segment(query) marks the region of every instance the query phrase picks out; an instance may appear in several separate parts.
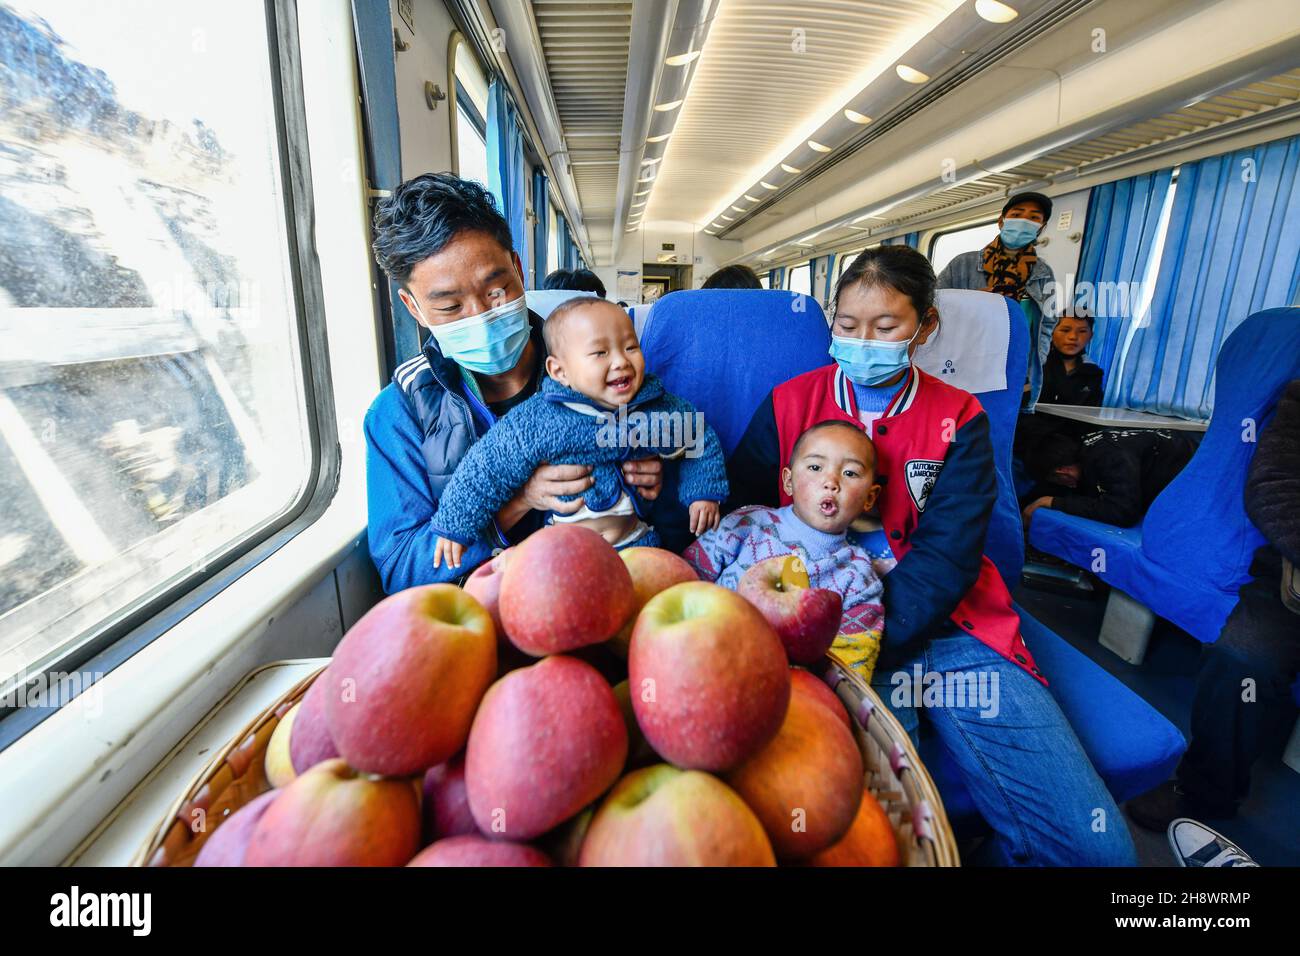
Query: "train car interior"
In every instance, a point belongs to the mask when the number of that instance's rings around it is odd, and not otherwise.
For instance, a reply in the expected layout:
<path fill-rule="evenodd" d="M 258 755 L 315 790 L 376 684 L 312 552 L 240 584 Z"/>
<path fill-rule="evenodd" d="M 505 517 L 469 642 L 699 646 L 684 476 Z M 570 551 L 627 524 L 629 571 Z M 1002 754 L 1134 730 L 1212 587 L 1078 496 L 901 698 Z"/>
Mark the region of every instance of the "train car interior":
<path fill-rule="evenodd" d="M 1044 682 L 1127 828 L 1141 867 L 1178 866 L 1174 838 L 1135 819 L 1139 798 L 1171 789 L 1204 745 L 1235 764 L 1232 807 L 1199 816 L 1239 854 L 1265 867 L 1300 865 L 1300 581 L 1285 551 L 1300 540 L 1300 508 L 1269 527 L 1251 502 L 1265 448 L 1296 456 L 1300 369 L 1300 4 L 1250 0 L 229 0 L 0 0 L 0 864 L 85 867 L 157 864 L 177 852 L 176 825 L 223 787 L 242 786 L 274 723 L 360 619 L 390 593 L 436 580 L 395 564 L 376 536 L 372 402 L 429 368 L 429 312 L 375 258 L 376 223 L 413 178 L 442 173 L 485 186 L 508 226 L 528 307 L 542 320 L 576 295 L 617 302 L 630 315 L 648 371 L 704 415 L 733 470 L 747 452 L 762 408 L 783 428 L 780 391 L 836 361 L 849 290 L 876 249 L 929 260 L 939 327 L 910 353 L 910 376 L 974 398 L 989 449 L 982 581 L 1005 591 L 1021 624 L 1010 656 Z M 926 724 L 911 739 L 939 807 L 904 812 L 910 839 L 943 828 L 963 866 L 981 862 L 998 826 L 961 758 Z M 880 493 L 907 502 L 918 540 L 942 461 L 912 461 Z M 676 478 L 666 475 L 653 522 L 668 551 L 695 541 Z M 1110 512 L 1120 445 L 1132 456 L 1133 507 Z M 831 397 L 855 421 L 862 385 L 841 361 Z M 1260 705 L 1242 717 L 1209 688 L 1211 670 Z M 1256 628 L 1233 666 L 1221 638 L 1232 629 Z M 591 287 L 547 282 L 557 272 L 591 274 Z M 1266 624 L 1243 624 L 1249 601 L 1267 602 Z M 1099 370 L 1088 392 L 1072 362 Z M 867 740 L 873 707 L 855 697 Z"/>

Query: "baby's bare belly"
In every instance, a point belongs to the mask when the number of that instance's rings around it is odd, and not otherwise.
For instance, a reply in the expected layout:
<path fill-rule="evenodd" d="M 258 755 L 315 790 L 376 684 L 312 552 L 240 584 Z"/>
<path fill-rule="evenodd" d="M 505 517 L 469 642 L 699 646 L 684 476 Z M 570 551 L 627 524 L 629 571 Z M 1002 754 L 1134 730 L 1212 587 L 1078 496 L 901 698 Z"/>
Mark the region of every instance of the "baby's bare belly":
<path fill-rule="evenodd" d="M 639 520 L 635 514 L 629 515 L 605 515 L 568 523 L 587 528 L 597 532 L 611 545 L 616 544 L 631 532 Z"/>

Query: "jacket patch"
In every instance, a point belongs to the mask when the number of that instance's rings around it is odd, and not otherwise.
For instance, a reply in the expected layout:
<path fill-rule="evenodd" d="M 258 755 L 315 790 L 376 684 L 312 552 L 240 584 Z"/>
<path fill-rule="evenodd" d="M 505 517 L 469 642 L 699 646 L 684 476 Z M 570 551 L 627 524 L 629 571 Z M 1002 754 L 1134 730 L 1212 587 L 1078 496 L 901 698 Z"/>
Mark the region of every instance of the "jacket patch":
<path fill-rule="evenodd" d="M 938 460 L 918 459 L 907 461 L 905 467 L 905 474 L 908 490 L 918 511 L 924 511 L 926 503 L 944 463 Z"/>

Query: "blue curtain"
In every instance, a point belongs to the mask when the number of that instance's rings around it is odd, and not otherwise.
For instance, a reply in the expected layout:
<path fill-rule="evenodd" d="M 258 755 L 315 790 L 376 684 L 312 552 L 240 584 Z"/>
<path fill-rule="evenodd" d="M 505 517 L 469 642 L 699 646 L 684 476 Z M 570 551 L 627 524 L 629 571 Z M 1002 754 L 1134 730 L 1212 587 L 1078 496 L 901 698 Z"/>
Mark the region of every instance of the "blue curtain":
<path fill-rule="evenodd" d="M 786 271 L 786 267 L 777 267 L 769 271 L 769 284 L 771 289 L 781 289 L 784 287 Z"/>
<path fill-rule="evenodd" d="M 487 130 L 488 186 L 509 224 L 513 243 L 522 260 L 526 261 L 528 253 L 528 234 L 526 222 L 526 166 L 523 149 L 523 138 L 517 115 L 510 103 L 504 85 L 494 79 L 489 90 Z"/>
<path fill-rule="evenodd" d="M 1105 289 L 1139 289 L 1155 249 L 1157 228 L 1172 176 L 1172 168 L 1097 186 L 1091 191 L 1085 223 L 1086 227 L 1077 283 L 1072 290 L 1067 286 L 1064 294 L 1073 301 L 1088 307 L 1096 317 L 1093 338 L 1088 350 L 1088 358 L 1108 374 L 1128 330 L 1131 311 L 1111 309 L 1118 299 Z"/>
<path fill-rule="evenodd" d="M 892 237 L 883 241 L 881 245 L 907 245 L 914 249 L 918 248 L 920 235 L 920 232 L 910 232 L 904 235 Z"/>
<path fill-rule="evenodd" d="M 533 232 L 533 288 L 540 288 L 547 273 L 548 232 L 549 208 L 548 179 L 543 169 L 537 167 L 533 174 L 533 205 L 535 221 Z"/>
<path fill-rule="evenodd" d="M 1292 304 L 1300 281 L 1300 137 L 1294 137 L 1198 161 L 1181 167 L 1148 323 L 1135 331 L 1123 363 L 1116 395 L 1120 405 L 1202 420 L 1212 413 L 1214 367 L 1223 340 L 1250 315 L 1264 309 Z"/>
<path fill-rule="evenodd" d="M 810 262 L 811 286 L 812 295 L 818 302 L 824 306 L 828 303 L 831 296 L 834 272 L 835 255 L 829 255 L 813 258 Z M 818 272 L 820 268 L 825 268 L 825 275 L 818 281 Z"/>

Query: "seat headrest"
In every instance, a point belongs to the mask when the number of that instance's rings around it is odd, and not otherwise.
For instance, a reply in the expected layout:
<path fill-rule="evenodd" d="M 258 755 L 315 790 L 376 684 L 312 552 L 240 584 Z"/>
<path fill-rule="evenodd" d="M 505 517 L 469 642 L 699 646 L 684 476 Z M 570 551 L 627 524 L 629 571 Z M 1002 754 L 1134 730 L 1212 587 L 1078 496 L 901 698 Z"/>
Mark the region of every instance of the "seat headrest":
<path fill-rule="evenodd" d="M 544 321 L 556 307 L 572 298 L 584 296 L 594 297 L 595 293 L 586 291 L 570 290 L 526 290 L 525 295 L 526 303 L 529 309 L 537 314 Z"/>
<path fill-rule="evenodd" d="M 913 354 L 914 364 L 945 382 L 973 394 L 1000 391 L 1007 389 L 1007 359 L 1010 332 L 1008 300 L 997 293 L 970 290 L 944 289 L 936 293 L 936 305 L 940 318 L 939 330 Z"/>

